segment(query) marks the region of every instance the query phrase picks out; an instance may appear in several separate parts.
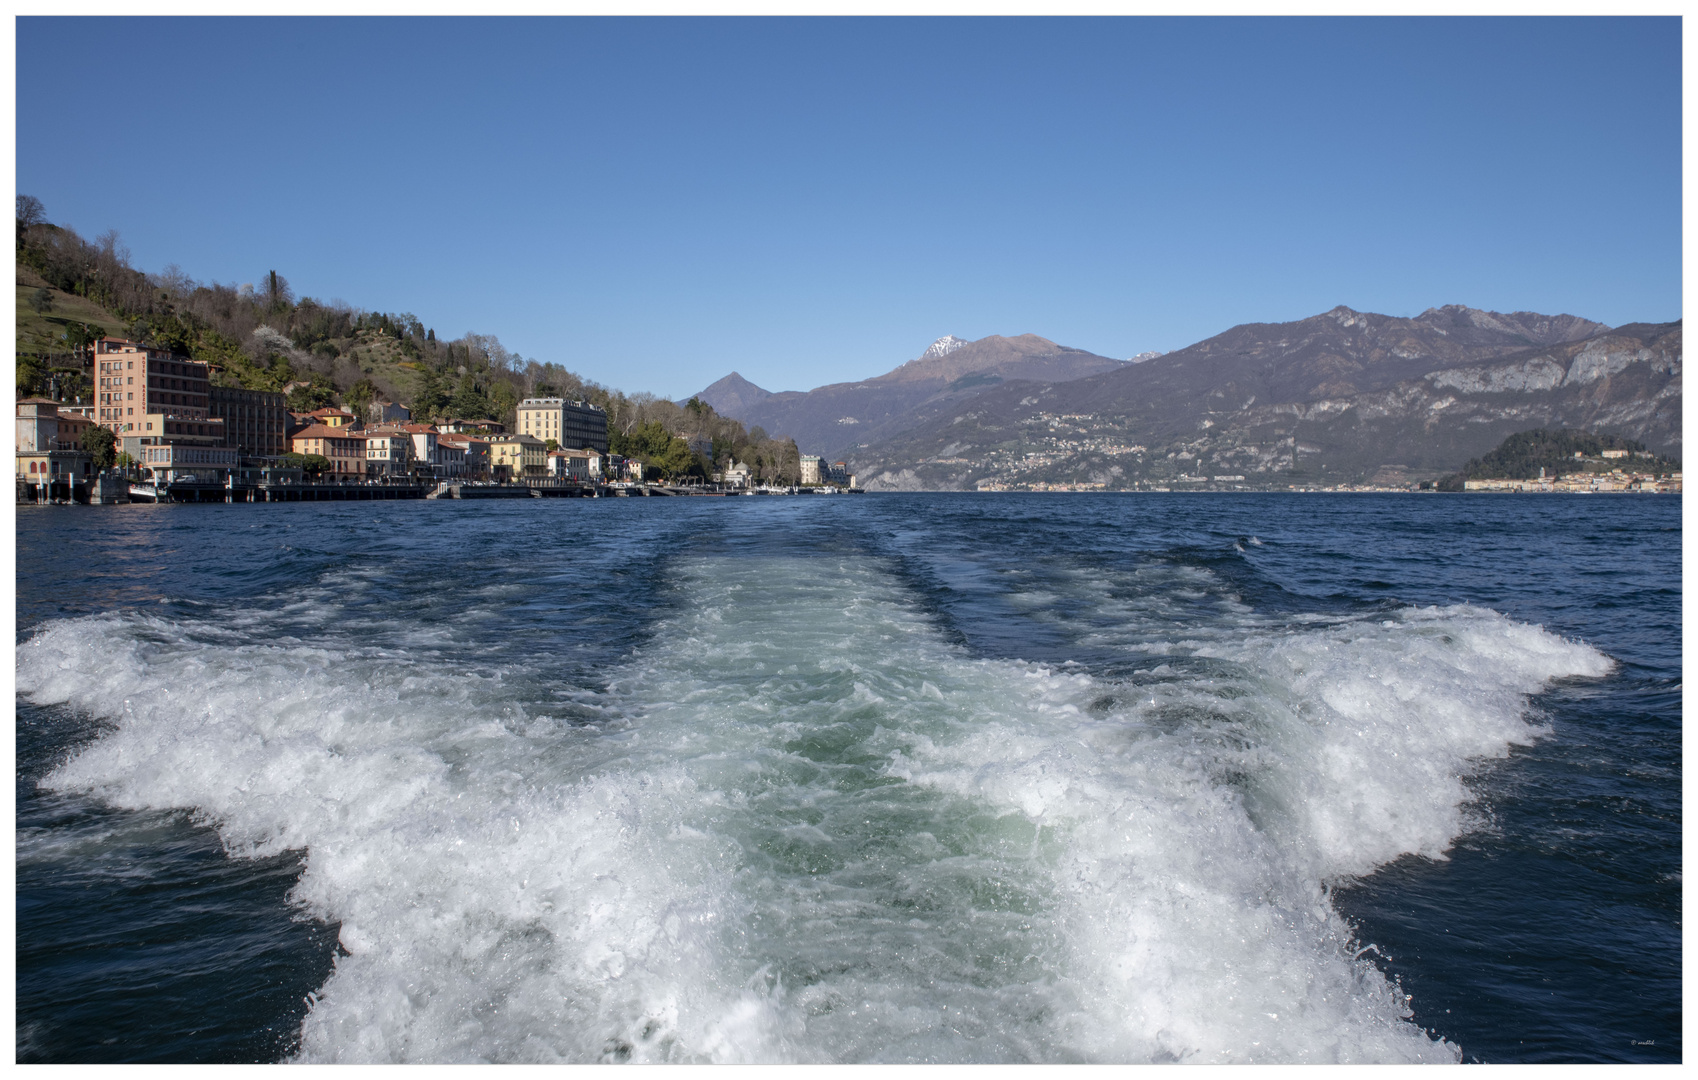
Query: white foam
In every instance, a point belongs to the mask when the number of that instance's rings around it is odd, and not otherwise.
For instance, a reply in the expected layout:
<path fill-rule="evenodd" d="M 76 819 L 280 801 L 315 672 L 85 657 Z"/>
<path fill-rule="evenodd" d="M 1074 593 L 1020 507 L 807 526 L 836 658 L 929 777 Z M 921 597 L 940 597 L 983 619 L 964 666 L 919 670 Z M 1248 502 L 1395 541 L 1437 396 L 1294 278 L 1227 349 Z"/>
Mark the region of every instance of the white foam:
<path fill-rule="evenodd" d="M 128 807 L 196 807 L 237 856 L 304 847 L 309 857 L 294 898 L 316 916 L 340 921 L 347 950 L 304 1023 L 301 1059 L 312 1061 L 1078 1061 L 1455 1061 L 1458 1052 L 1410 1025 L 1405 1001 L 1356 947 L 1323 887 L 1408 852 L 1437 857 L 1468 823 L 1466 777 L 1475 764 L 1538 736 L 1525 699 L 1553 677 L 1602 674 L 1610 663 L 1595 651 L 1475 608 L 1406 610 L 1387 621 L 1323 619 L 1277 628 L 1232 602 L 1188 644 L 1148 631 L 1176 614 L 1150 601 L 1137 642 L 1185 663 L 1123 685 L 1026 663 L 973 659 L 947 643 L 878 565 L 853 559 L 749 559 L 680 563 L 676 614 L 592 696 L 604 722 L 575 727 L 532 712 L 514 686 L 537 672 L 425 663 L 367 627 L 341 628 L 333 610 L 300 613 L 283 642 L 239 611 L 184 627 L 146 616 L 105 616 L 53 623 L 19 648 L 19 691 L 38 703 L 65 703 L 116 723 L 47 781 Z"/>

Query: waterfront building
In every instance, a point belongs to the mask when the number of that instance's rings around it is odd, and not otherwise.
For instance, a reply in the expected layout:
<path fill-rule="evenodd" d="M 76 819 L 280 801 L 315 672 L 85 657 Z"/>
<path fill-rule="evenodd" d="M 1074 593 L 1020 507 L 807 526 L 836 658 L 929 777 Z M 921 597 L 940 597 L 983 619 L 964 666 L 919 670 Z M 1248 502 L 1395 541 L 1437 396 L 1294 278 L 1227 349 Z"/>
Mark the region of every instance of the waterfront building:
<path fill-rule="evenodd" d="M 516 431 L 543 440 L 554 439 L 561 449 L 592 449 L 605 453 L 609 447 L 606 413 L 598 407 L 580 400 L 569 402 L 562 398 L 526 398 L 516 408 Z"/>
<path fill-rule="evenodd" d="M 490 474 L 490 456 L 488 440 L 470 435 L 438 432 L 436 443 L 446 476 L 467 479 L 487 479 Z"/>
<path fill-rule="evenodd" d="M 361 434 L 339 427 L 322 424 L 314 424 L 294 434 L 291 440 L 291 448 L 294 453 L 305 455 L 314 454 L 322 456 L 330 462 L 329 475 L 336 477 L 364 477 L 366 470 L 366 440 Z"/>
<path fill-rule="evenodd" d="M 414 462 L 412 439 L 407 432 L 393 428 L 372 428 L 355 433 L 365 440 L 365 472 L 368 477 L 405 476 Z"/>
<path fill-rule="evenodd" d="M 52 449 L 37 451 L 18 450 L 15 456 L 16 475 L 18 479 L 36 483 L 52 482 L 57 483 L 75 483 L 93 475 L 92 456 L 83 451 Z"/>
<path fill-rule="evenodd" d="M 83 449 L 83 436 L 93 424 L 86 416 L 49 398 L 32 397 L 17 401 L 16 418 L 16 448 L 19 452 L 59 450 L 79 451 Z"/>
<path fill-rule="evenodd" d="M 720 474 L 719 479 L 729 487 L 740 488 L 745 488 L 749 486 L 751 471 L 747 464 L 739 463 L 733 459 L 730 465 Z"/>
<path fill-rule="evenodd" d="M 210 416 L 224 420 L 227 443 L 245 457 L 274 458 L 286 452 L 292 417 L 287 407 L 285 396 L 281 393 L 211 385 L 207 390 Z"/>
<path fill-rule="evenodd" d="M 817 455 L 802 455 L 800 459 L 800 483 L 804 485 L 817 485 L 825 482 L 822 478 L 822 457 Z"/>
<path fill-rule="evenodd" d="M 121 435 L 118 447 L 159 482 L 170 483 L 190 480 L 222 483 L 239 464 L 240 451 L 228 445 L 224 420 L 214 417 L 182 418 L 173 413 L 153 413 L 142 418 L 135 432 Z"/>
<path fill-rule="evenodd" d="M 545 443 L 538 437 L 522 434 L 495 436 L 488 441 L 491 471 L 496 478 L 515 480 L 547 477 L 547 453 Z"/>
<path fill-rule="evenodd" d="M 426 468 L 438 475 L 449 475 L 444 468 L 441 449 L 438 442 L 439 434 L 434 425 L 424 424 L 416 424 L 408 422 L 396 425 L 396 429 L 406 434 L 411 441 L 413 458 L 417 464 Z"/>
<path fill-rule="evenodd" d="M 92 474 L 92 457 L 83 449 L 82 436 L 92 424 L 82 416 L 62 413 L 58 403 L 46 398 L 34 397 L 17 402 L 15 459 L 17 476 L 33 483 L 52 482 L 74 483 L 79 479 Z"/>
<path fill-rule="evenodd" d="M 641 482 L 644 477 L 644 466 L 640 460 L 616 455 L 606 455 L 604 470 L 608 480 L 613 481 Z"/>
<path fill-rule="evenodd" d="M 470 478 L 467 465 L 468 454 L 466 445 L 445 441 L 439 435 L 434 444 L 434 460 L 430 467 L 433 475 L 446 479 Z"/>
<path fill-rule="evenodd" d="M 172 356 L 169 351 L 136 344 L 125 339 L 101 338 L 94 343 L 93 370 L 95 421 L 120 435 L 139 431 L 143 416 L 167 413 L 190 421 L 209 417 L 209 369 L 206 364 Z"/>
<path fill-rule="evenodd" d="M 602 474 L 600 454 L 593 450 L 574 449 L 549 452 L 548 459 L 549 476 L 553 477 L 574 479 L 580 482 L 589 482 L 600 479 Z"/>

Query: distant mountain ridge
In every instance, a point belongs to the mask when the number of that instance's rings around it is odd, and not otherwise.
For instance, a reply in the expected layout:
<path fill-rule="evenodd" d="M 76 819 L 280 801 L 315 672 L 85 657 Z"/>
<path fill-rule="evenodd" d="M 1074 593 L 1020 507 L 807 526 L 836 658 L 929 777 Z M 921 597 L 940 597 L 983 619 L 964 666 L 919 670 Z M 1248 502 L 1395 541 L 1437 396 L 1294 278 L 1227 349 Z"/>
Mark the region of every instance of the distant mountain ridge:
<path fill-rule="evenodd" d="M 693 396 L 712 406 L 720 415 L 734 418 L 750 410 L 764 400 L 773 397 L 773 393 L 762 388 L 745 379 L 738 373 L 734 371 Z"/>
<path fill-rule="evenodd" d="M 857 382 L 832 384 L 804 392 L 771 393 L 732 373 L 694 395 L 721 414 L 766 430 L 769 434 L 793 436 L 802 452 L 836 457 L 854 448 L 911 429 L 956 402 L 970 398 L 1005 381 L 1039 379 L 1057 384 L 1126 367 L 1126 362 L 1061 345 L 1032 333 L 1011 337 L 994 335 L 969 342 L 949 334 L 933 342 L 920 356 L 878 377 Z"/>
<path fill-rule="evenodd" d="M 1540 426 L 1614 432 L 1676 455 L 1680 444 L 1681 323 L 1615 327 L 1573 316 L 1493 312 L 1449 304 L 1406 319 L 1342 307 L 1292 323 L 1241 325 L 1187 348 L 1075 380 L 1001 385 L 938 411 L 920 424 L 856 451 L 849 459 L 860 477 L 874 488 L 957 488 L 991 484 L 1084 483 L 1128 487 L 1240 477 L 1251 486 L 1426 478 L 1455 470 L 1514 432 Z"/>

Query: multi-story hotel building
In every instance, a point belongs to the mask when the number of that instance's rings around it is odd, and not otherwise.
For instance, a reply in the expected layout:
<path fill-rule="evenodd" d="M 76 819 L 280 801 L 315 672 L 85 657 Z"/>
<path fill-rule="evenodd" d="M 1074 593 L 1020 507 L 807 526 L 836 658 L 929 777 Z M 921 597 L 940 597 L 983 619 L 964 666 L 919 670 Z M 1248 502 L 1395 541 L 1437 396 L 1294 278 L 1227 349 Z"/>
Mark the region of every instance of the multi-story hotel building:
<path fill-rule="evenodd" d="M 246 457 L 267 458 L 278 456 L 288 451 L 287 435 L 291 419 L 285 397 L 282 393 L 214 386 L 208 386 L 209 408 L 211 415 L 224 420 L 225 432 L 230 444 Z"/>
<path fill-rule="evenodd" d="M 96 341 L 93 362 L 95 422 L 121 435 L 139 432 L 147 414 L 163 414 L 186 420 L 203 420 L 209 416 L 209 370 L 206 364 L 171 356 L 168 351 L 146 347 L 124 339 L 103 338 Z"/>
<path fill-rule="evenodd" d="M 568 402 L 561 398 L 526 398 L 516 408 L 517 433 L 530 436 L 544 442 L 553 438 L 561 449 L 592 449 L 605 454 L 609 449 L 607 416 L 600 408 L 582 401 Z"/>

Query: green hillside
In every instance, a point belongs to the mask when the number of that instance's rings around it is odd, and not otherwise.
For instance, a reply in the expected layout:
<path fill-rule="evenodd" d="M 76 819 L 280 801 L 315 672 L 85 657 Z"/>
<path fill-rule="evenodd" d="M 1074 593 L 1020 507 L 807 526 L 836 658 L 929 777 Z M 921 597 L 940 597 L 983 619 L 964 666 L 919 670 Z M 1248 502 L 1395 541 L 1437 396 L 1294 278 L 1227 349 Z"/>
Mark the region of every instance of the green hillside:
<path fill-rule="evenodd" d="M 1440 490 L 1463 490 L 1466 480 L 1495 479 L 1532 479 L 1584 472 L 1607 472 L 1619 468 L 1660 475 L 1681 470 L 1679 461 L 1650 453 L 1642 442 L 1612 434 L 1559 429 L 1535 429 L 1511 435 L 1483 457 L 1470 460 L 1460 472 L 1437 482 Z M 1603 458 L 1605 450 L 1627 452 L 1627 458 Z"/>
<path fill-rule="evenodd" d="M 103 334 L 128 338 L 209 364 L 215 384 L 288 393 L 290 406 L 302 411 L 337 403 L 358 412 L 380 397 L 409 407 L 415 420 L 492 419 L 513 430 L 517 402 L 532 395 L 584 399 L 607 411 L 612 452 L 639 458 L 661 475 L 704 475 L 735 460 L 749 465 L 756 480 L 799 483 L 800 456 L 792 439 L 771 439 L 758 427 L 750 431 L 698 401 L 686 408 L 647 393 L 627 394 L 584 379 L 558 363 L 525 358 L 507 349 L 494 335 L 471 333 L 446 341 L 412 313 L 374 312 L 295 295 L 286 278 L 270 270 L 254 284 L 201 283 L 174 267 L 158 275 L 136 270 L 114 231 L 90 244 L 69 227 L 49 223 L 39 201 L 19 195 L 17 230 L 17 392 L 21 395 L 52 392 L 65 399 L 88 393 L 86 344 Z M 707 439 L 713 454 L 691 454 L 683 442 L 694 435 Z"/>

